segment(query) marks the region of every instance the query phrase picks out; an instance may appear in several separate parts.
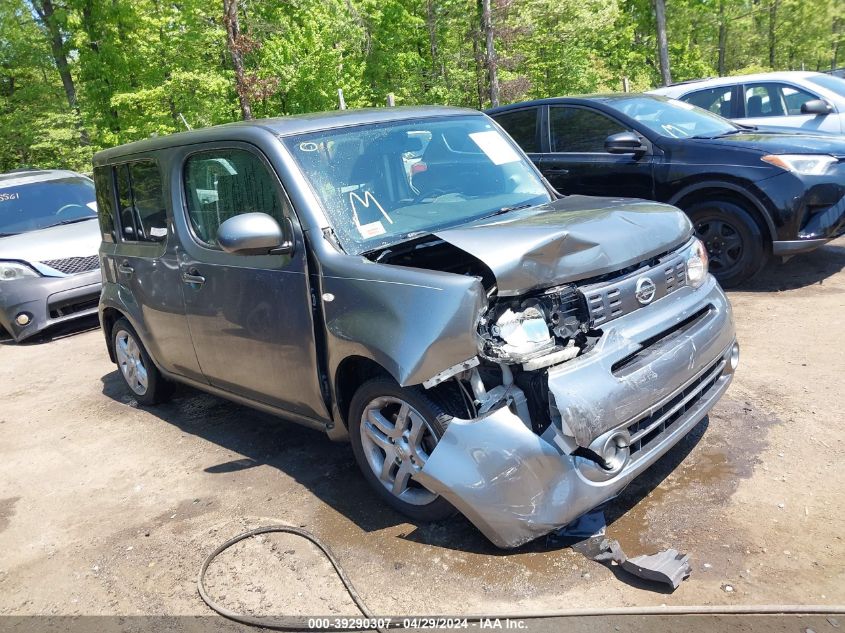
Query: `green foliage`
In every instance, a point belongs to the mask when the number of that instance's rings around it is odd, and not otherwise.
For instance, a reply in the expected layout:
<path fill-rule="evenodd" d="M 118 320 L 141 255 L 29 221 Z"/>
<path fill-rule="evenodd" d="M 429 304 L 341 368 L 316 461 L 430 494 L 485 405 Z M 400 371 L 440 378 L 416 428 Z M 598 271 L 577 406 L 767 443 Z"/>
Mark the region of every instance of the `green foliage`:
<path fill-rule="evenodd" d="M 28 164 L 89 170 L 91 154 L 100 148 L 184 129 L 183 119 L 196 128 L 239 119 L 240 113 L 220 0 L 52 0 L 77 97 L 78 112 L 70 109 L 47 32 L 29 0 L 3 0 L 0 11 L 0 171 Z M 489 105 L 478 0 L 240 0 L 239 17 L 246 79 L 254 116 L 265 117 L 337 108 L 337 89 L 342 88 L 348 107 L 383 106 L 388 93 L 393 93 L 397 104 L 439 103 L 480 108 Z M 633 90 L 646 90 L 658 84 L 655 25 L 651 0 L 494 0 L 493 20 L 502 101 L 589 92 L 619 91 L 626 77 Z M 845 65 L 845 0 L 666 0 L 670 60 L 674 81 L 718 75 L 721 44 L 725 75 L 785 68 L 820 70 Z"/>

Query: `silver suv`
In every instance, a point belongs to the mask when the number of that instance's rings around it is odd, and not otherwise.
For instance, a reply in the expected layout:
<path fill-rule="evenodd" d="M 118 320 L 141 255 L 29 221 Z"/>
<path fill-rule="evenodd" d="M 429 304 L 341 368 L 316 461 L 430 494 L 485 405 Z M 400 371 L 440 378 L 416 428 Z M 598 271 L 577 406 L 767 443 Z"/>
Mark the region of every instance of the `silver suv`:
<path fill-rule="evenodd" d="M 799 71 L 784 71 L 741 76 L 724 77 L 686 82 L 654 90 L 650 92 L 675 98 L 695 105 L 745 125 L 800 129 L 810 132 L 845 134 L 845 79 L 829 74 Z"/>
<path fill-rule="evenodd" d="M 78 173 L 60 170 L 33 170 L 25 169 L 0 175 L 0 330 L 4 330 L 19 342 L 60 324 L 96 314 L 101 285 L 98 250 L 101 239 L 97 221 L 94 183 L 90 179 Z"/>
<path fill-rule="evenodd" d="M 176 380 L 326 432 L 333 440 L 349 440 L 364 477 L 387 503 L 417 520 L 437 520 L 459 510 L 499 547 L 514 547 L 563 525 L 615 495 L 697 424 L 727 389 L 739 359 L 729 303 L 708 270 L 706 253 L 685 215 L 672 206 L 644 201 L 556 195 L 515 143 L 487 115 L 463 109 L 427 107 L 349 111 L 227 125 L 133 143 L 95 155 L 95 178 L 100 196 L 104 290 L 99 311 L 110 355 L 138 402 L 154 405 Z"/>

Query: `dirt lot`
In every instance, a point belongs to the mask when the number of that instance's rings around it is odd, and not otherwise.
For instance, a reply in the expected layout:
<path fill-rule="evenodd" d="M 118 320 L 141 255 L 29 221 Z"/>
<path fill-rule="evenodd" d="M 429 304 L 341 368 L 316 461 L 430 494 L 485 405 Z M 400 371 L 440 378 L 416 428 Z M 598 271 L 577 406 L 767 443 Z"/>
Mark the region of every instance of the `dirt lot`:
<path fill-rule="evenodd" d="M 607 509 L 608 531 L 631 556 L 670 546 L 691 554 L 694 573 L 674 594 L 654 592 L 546 538 L 511 553 L 496 550 L 466 521 L 459 518 L 437 525 L 413 525 L 378 503 L 358 474 L 347 445 L 335 445 L 317 433 L 189 389 L 179 389 L 174 402 L 147 410 L 137 408 L 107 357 L 101 331 L 92 330 L 28 345 L 0 345 L 0 614 L 207 614 L 194 586 L 202 558 L 217 544 L 248 527 L 280 522 L 305 526 L 330 543 L 374 613 L 391 614 L 442 612 L 506 612 L 629 605 L 798 604 L 845 605 L 844 446 L 834 437 L 843 427 L 845 238 L 816 252 L 770 268 L 749 288 L 731 293 L 743 355 L 735 383 L 708 419 Z M 245 542 L 221 557 L 208 573 L 211 592 L 230 607 L 269 615 L 357 613 L 328 568 L 309 545 L 281 535 Z"/>

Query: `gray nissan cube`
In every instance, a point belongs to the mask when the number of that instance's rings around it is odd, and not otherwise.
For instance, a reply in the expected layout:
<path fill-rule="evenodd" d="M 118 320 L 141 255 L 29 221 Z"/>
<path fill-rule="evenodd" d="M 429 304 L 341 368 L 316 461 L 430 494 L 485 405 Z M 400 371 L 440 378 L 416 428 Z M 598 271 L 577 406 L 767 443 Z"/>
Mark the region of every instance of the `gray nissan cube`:
<path fill-rule="evenodd" d="M 323 430 L 333 440 L 349 440 L 364 477 L 384 501 L 417 521 L 436 520 L 460 511 L 498 547 L 515 547 L 564 525 L 616 495 L 695 426 L 729 387 L 739 356 L 729 302 L 708 270 L 707 255 L 685 215 L 672 206 L 640 200 L 558 195 L 503 130 L 483 113 L 456 108 L 423 107 L 345 111 L 238 123 L 145 140 L 97 153 L 94 160 L 101 222 L 103 290 L 99 311 L 109 354 L 138 403 L 152 405 L 167 397 L 175 381 Z"/>

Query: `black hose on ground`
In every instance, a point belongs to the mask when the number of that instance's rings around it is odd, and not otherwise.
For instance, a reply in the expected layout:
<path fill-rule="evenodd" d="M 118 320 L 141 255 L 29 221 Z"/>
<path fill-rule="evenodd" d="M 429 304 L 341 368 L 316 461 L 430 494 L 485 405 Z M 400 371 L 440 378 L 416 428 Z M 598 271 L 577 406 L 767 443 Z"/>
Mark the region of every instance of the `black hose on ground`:
<path fill-rule="evenodd" d="M 529 620 L 570 617 L 680 615 L 845 615 L 845 606 L 811 605 L 704 605 L 698 606 L 623 607 L 619 608 L 576 609 L 516 615 L 512 614 L 457 616 L 450 617 L 476 623 L 493 618 L 516 620 Z M 302 537 L 320 549 L 332 565 L 348 594 L 365 619 L 375 624 L 380 618 L 373 616 L 328 546 L 308 531 L 294 526 L 275 525 L 256 528 L 237 535 L 220 545 L 204 559 L 198 575 L 197 586 L 200 597 L 215 612 L 229 619 L 249 625 L 282 631 L 303 631 L 302 618 L 287 617 L 279 618 L 256 617 L 237 613 L 215 602 L 207 593 L 204 582 L 207 569 L 217 556 L 238 542 L 257 535 L 269 533 L 287 533 Z M 373 626 L 360 629 L 385 633 L 385 629 Z M 310 631 L 337 631 L 337 628 L 309 628 Z"/>

